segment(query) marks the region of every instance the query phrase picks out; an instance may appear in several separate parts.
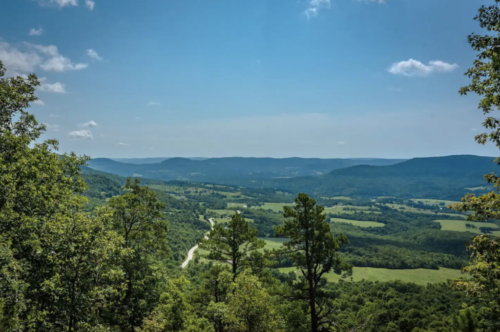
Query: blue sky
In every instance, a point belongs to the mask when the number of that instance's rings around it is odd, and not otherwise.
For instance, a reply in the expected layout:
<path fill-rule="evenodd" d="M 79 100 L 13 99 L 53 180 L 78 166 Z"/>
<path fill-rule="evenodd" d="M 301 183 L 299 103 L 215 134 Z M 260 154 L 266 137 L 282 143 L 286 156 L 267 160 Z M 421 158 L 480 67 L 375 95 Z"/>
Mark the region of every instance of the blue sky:
<path fill-rule="evenodd" d="M 476 145 L 473 138 L 481 130 L 482 114 L 477 108 L 478 97 L 460 97 L 457 90 L 469 81 L 463 74 L 476 58 L 467 41 L 467 35 L 479 29 L 473 18 L 481 4 L 489 4 L 493 1 L 447 0 L 388 0 L 384 1 L 326 0 L 119 0 L 2 0 L 0 4 L 0 57 L 11 75 L 35 72 L 44 81 L 37 93 L 41 101 L 31 109 L 40 121 L 49 125 L 46 137 L 59 139 L 61 150 L 98 157 L 220 157 L 224 156 L 315 157 L 333 158 L 366 157 L 404 158 L 456 154 L 498 155 L 496 147 Z"/>

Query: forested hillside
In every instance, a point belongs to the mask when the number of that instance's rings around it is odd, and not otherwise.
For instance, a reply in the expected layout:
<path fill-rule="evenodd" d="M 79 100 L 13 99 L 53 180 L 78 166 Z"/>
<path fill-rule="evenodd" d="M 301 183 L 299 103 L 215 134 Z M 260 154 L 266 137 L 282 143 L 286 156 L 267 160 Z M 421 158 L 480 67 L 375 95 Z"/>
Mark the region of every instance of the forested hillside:
<path fill-rule="evenodd" d="M 489 157 L 455 156 L 401 160 L 225 158 L 201 160 L 174 158 L 151 164 L 126 164 L 108 159 L 93 160 L 71 153 L 58 154 L 59 141 L 42 139 L 48 128 L 26 110 L 39 99 L 34 94 L 44 80 L 33 74 L 27 76 L 9 75 L 0 60 L 0 332 L 500 332 L 500 179 L 494 172 L 497 166 Z M 472 35 L 468 40 L 481 54 L 469 72 L 473 82 L 460 93 L 475 92 L 483 96 L 480 105 L 486 115 L 500 107 L 499 58 L 494 50 L 500 48 L 500 37 Z M 477 20 L 490 31 L 500 31 L 500 0 L 492 7 L 481 7 Z M 475 137 L 480 144 L 490 140 L 500 147 L 500 118 L 488 117 L 483 125 L 490 131 Z M 43 52 L 58 53 L 51 47 Z"/>
<path fill-rule="evenodd" d="M 108 172 L 124 176 L 140 176 L 153 179 L 168 180 L 181 180 L 203 182 L 214 182 L 228 184 L 244 184 L 248 181 L 257 181 L 279 177 L 289 177 L 309 175 L 315 176 L 327 173 L 335 169 L 343 168 L 355 165 L 391 165 L 404 161 L 400 159 L 330 159 L 308 158 L 286 158 L 282 159 L 268 158 L 214 158 L 199 160 L 194 160 L 186 158 L 170 158 L 159 163 L 136 164 L 120 162 L 104 158 L 90 160 L 89 166 L 97 170 Z"/>

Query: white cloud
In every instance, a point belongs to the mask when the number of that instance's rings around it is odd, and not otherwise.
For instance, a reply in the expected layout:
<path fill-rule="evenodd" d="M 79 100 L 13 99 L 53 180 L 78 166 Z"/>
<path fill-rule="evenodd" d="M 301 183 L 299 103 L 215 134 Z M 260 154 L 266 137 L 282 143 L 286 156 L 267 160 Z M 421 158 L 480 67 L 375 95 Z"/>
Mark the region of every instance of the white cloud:
<path fill-rule="evenodd" d="M 75 139 L 85 139 L 90 140 L 88 139 L 93 139 L 92 131 L 83 129 L 84 130 L 78 130 L 72 131 L 68 133 L 68 136 Z"/>
<path fill-rule="evenodd" d="M 94 121 L 91 120 L 91 121 L 81 124 L 77 125 L 80 127 L 96 127 L 98 124 Z"/>
<path fill-rule="evenodd" d="M 439 60 L 435 61 L 430 61 L 428 66 L 419 61 L 410 58 L 409 60 L 396 63 L 392 64 L 392 66 L 387 70 L 392 74 L 408 76 L 426 76 L 434 72 L 451 72 L 458 68 L 458 64 L 450 64 Z"/>
<path fill-rule="evenodd" d="M 85 0 L 85 5 L 88 9 L 92 11 L 93 10 L 95 5 L 95 1 L 89 0 Z"/>
<path fill-rule="evenodd" d="M 45 83 L 46 79 L 47 78 L 39 78 L 40 83 L 41 81 L 41 85 L 38 89 L 43 92 L 60 93 L 66 93 L 65 86 L 66 85 L 59 82 L 53 83 Z"/>
<path fill-rule="evenodd" d="M 68 71 L 81 70 L 87 68 L 88 66 L 87 64 L 83 63 L 72 64 L 70 60 L 62 55 L 58 55 L 51 58 L 44 63 L 39 66 L 46 71 L 50 71 L 61 72 Z"/>
<path fill-rule="evenodd" d="M 307 1 L 308 5 L 308 8 L 304 11 L 304 15 L 309 19 L 318 15 L 319 10 L 322 8 L 330 8 L 330 0 L 309 0 Z"/>
<path fill-rule="evenodd" d="M 477 131 L 477 129 L 475 128 L 471 128 L 471 131 Z"/>
<path fill-rule="evenodd" d="M 345 142 L 341 141 L 340 142 L 339 140 L 338 145 L 345 145 Z"/>
<path fill-rule="evenodd" d="M 22 52 L 17 49 L 13 47 L 8 43 L 4 42 L 0 40 L 0 60 L 2 60 L 5 67 L 10 71 L 17 71 L 25 73 L 33 71 L 35 67 L 39 65 L 42 61 L 42 58 L 35 52 Z"/>
<path fill-rule="evenodd" d="M 150 102 L 146 105 L 149 106 L 161 106 L 161 103 L 159 102 L 148 101 Z"/>
<path fill-rule="evenodd" d="M 59 6 L 60 8 L 65 7 L 74 6 L 78 6 L 78 0 L 38 0 L 39 4 L 43 6 Z"/>
<path fill-rule="evenodd" d="M 153 151 L 155 149 L 151 147 L 149 148 L 148 149 L 148 150 Z"/>
<path fill-rule="evenodd" d="M 60 72 L 77 70 L 81 70 L 87 68 L 88 64 L 83 63 L 79 63 L 73 64 L 70 59 L 60 54 L 57 47 L 53 45 L 46 46 L 40 45 L 36 45 L 24 43 L 29 47 L 38 51 L 45 56 L 44 62 L 40 64 L 40 68 L 46 71 L 53 71 Z"/>
<path fill-rule="evenodd" d="M 40 99 L 36 99 L 38 100 L 34 101 L 34 104 L 42 106 L 46 104 Z"/>
<path fill-rule="evenodd" d="M 13 72 L 23 74 L 34 71 L 38 67 L 46 71 L 52 71 L 61 72 L 75 70 L 80 70 L 88 67 L 88 65 L 84 63 L 79 63 L 73 64 L 70 59 L 60 54 L 57 47 L 53 45 L 46 46 L 42 45 L 36 45 L 26 42 L 21 44 L 19 49 L 7 43 L 0 40 L 0 58 L 8 70 Z"/>
<path fill-rule="evenodd" d="M 39 28 L 39 29 L 32 28 L 29 33 L 30 36 L 38 36 L 42 35 L 43 31 L 44 31 L 43 28 Z"/>
<path fill-rule="evenodd" d="M 60 131 L 60 126 L 58 124 L 54 124 L 44 123 L 45 127 L 46 125 L 47 130 L 52 131 Z"/>
<path fill-rule="evenodd" d="M 91 58 L 95 60 L 101 61 L 102 59 L 94 49 L 88 49 L 87 51 L 87 55 Z"/>
<path fill-rule="evenodd" d="M 128 146 L 130 145 L 122 142 L 118 143 L 119 146 L 125 146 L 123 147 Z"/>

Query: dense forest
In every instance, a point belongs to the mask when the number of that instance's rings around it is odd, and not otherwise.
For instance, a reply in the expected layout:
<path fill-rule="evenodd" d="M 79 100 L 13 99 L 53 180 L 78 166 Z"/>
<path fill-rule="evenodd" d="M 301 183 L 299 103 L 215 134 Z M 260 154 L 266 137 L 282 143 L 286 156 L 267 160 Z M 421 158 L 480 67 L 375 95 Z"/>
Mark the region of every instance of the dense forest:
<path fill-rule="evenodd" d="M 269 169 L 257 159 L 250 169 L 237 169 L 226 183 L 216 183 L 228 169 L 238 168 L 242 160 L 194 160 L 174 158 L 148 165 L 175 165 L 179 171 L 196 172 L 200 163 L 219 169 L 199 183 L 187 178 L 167 181 L 110 174 L 87 167 L 110 162 L 102 159 L 89 164 L 89 158 L 72 153 L 58 154 L 58 141 L 41 139 L 47 128 L 27 110 L 37 99 L 35 92 L 41 81 L 35 76 L 9 76 L 0 60 L 0 331 L 11 332 L 196 332 L 363 332 L 496 332 L 500 330 L 500 250 L 499 233 L 500 181 L 489 158 L 462 156 L 405 160 L 275 160 Z M 499 59 L 500 35 L 470 35 L 469 42 L 480 55 L 468 73 L 472 84 L 461 89 L 462 94 L 473 92 L 482 96 L 480 107 L 486 115 L 500 107 Z M 261 175 L 241 180 L 249 185 L 235 181 L 239 174 L 259 171 L 274 176 L 287 166 L 286 175 L 334 170 L 328 174 L 290 179 L 270 179 L 260 185 Z M 500 0 L 493 5 L 481 8 L 476 18 L 482 27 L 499 34 Z M 414 282 L 387 279 L 383 281 L 355 280 L 356 272 L 386 270 L 391 274 L 410 271 Z M 475 137 L 480 144 L 490 140 L 500 147 L 500 120 L 489 115 L 484 124 L 488 132 Z M 415 269 L 436 272 L 463 272 L 452 280 L 416 284 L 425 276 Z M 460 203 L 451 202 L 447 212 L 445 199 L 454 199 L 465 194 Z M 128 164 L 131 170 L 145 165 Z M 482 190 L 470 190 L 480 183 Z M 484 172 L 487 183 L 480 182 Z"/>

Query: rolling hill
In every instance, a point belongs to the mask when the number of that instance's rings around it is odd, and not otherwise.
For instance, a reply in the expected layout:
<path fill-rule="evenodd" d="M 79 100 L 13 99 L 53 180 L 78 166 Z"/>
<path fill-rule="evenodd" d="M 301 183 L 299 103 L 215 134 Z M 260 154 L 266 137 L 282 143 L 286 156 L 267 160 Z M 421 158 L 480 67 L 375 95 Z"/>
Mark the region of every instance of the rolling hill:
<path fill-rule="evenodd" d="M 451 156 L 426 158 L 416 158 L 392 165 L 384 166 L 376 166 L 362 165 L 339 169 L 318 177 L 300 177 L 292 179 L 282 179 L 266 181 L 266 185 L 295 192 L 302 191 L 317 195 L 332 196 L 344 195 L 349 196 L 394 196 L 410 198 L 416 197 L 421 198 L 460 199 L 466 193 L 471 191 L 465 188 L 485 185 L 484 174 L 498 171 L 498 166 L 492 162 L 494 157 L 483 157 L 468 155 Z"/>
<path fill-rule="evenodd" d="M 125 163 L 105 158 L 92 159 L 89 163 L 90 168 L 123 176 L 135 176 L 163 180 L 179 180 L 205 182 L 213 182 L 237 184 L 243 184 L 249 180 L 269 179 L 282 177 L 317 176 L 325 174 L 334 170 L 357 165 L 375 165 L 379 166 L 390 165 L 405 161 L 401 159 L 330 159 L 308 158 L 286 158 L 282 159 L 266 158 L 212 158 L 204 160 L 183 158 L 170 158 L 158 163 L 139 164 L 133 163 Z"/>

